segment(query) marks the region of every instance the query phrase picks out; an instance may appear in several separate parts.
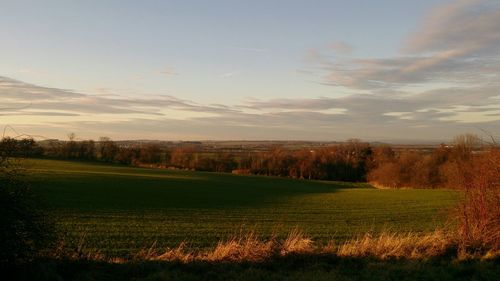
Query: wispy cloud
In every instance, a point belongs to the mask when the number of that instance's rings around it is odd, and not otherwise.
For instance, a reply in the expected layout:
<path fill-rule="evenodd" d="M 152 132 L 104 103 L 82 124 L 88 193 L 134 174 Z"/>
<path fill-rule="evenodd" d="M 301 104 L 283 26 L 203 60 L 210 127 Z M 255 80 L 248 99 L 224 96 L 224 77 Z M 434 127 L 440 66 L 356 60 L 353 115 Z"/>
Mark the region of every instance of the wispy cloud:
<path fill-rule="evenodd" d="M 351 45 L 345 42 L 339 41 L 335 41 L 337 42 L 333 42 L 330 46 L 331 49 L 338 53 L 343 54 L 350 54 L 355 49 Z"/>
<path fill-rule="evenodd" d="M 164 115 L 163 110 L 168 109 L 190 112 L 208 112 L 215 113 L 222 110 L 227 110 L 220 107 L 212 106 L 199 105 L 193 102 L 176 98 L 172 96 L 165 95 L 161 95 L 145 98 L 133 98 L 115 94 L 111 95 L 92 95 L 80 93 L 70 90 L 44 87 L 35 85 L 4 77 L 0 77 L 0 97 L 4 106 L 17 114 L 34 110 L 45 110 L 52 111 L 51 115 L 54 115 L 54 111 L 69 112 L 76 115 L 93 114 L 140 114 L 148 116 L 159 116 Z M 40 115 L 44 115 L 44 112 L 39 112 Z M 30 115 L 35 115 L 32 111 Z"/>
<path fill-rule="evenodd" d="M 270 52 L 270 49 L 264 48 L 260 48 L 244 47 L 237 47 L 239 50 L 248 52 L 265 53 Z"/>
<path fill-rule="evenodd" d="M 166 76 L 179 75 L 179 73 L 177 73 L 177 72 L 173 67 L 169 66 L 165 66 L 164 68 L 159 71 L 159 73 Z"/>
<path fill-rule="evenodd" d="M 429 91 L 407 98 L 374 94 L 361 94 L 345 96 L 340 98 L 321 97 L 317 98 L 249 100 L 238 105 L 212 104 L 205 105 L 169 96 L 159 96 L 147 98 L 129 98 L 117 95 L 109 96 L 95 96 L 59 89 L 42 87 L 6 78 L 0 78 L 0 97 L 7 110 L 1 110 L 0 121 L 4 124 L 13 124 L 28 132 L 47 136 L 47 130 L 55 137 L 63 137 L 69 132 L 74 131 L 85 137 L 96 137 L 100 135 L 108 135 L 116 138 L 219 139 L 314 139 L 319 140 L 358 137 L 369 139 L 399 138 L 411 138 L 421 136 L 424 131 L 427 139 L 437 138 L 442 139 L 449 134 L 453 135 L 464 131 L 464 119 L 486 129 L 494 130 L 495 120 L 500 120 L 500 105 L 492 102 L 498 94 L 495 87 L 482 87 L 465 89 L 451 88 L 446 91 L 440 90 L 438 99 L 435 92 Z M 29 101 L 31 106 L 21 108 L 17 105 L 25 105 Z M 470 95 L 475 92 L 481 94 Z"/>
<path fill-rule="evenodd" d="M 322 108 L 329 104 L 347 108 L 353 118 L 360 116 L 380 116 L 410 120 L 418 120 L 430 122 L 451 121 L 462 123 L 476 123 L 500 121 L 496 114 L 500 109 L 500 100 L 497 98 L 500 92 L 500 10 L 500 1 L 472 1 L 457 1 L 437 7 L 423 20 L 418 29 L 411 33 L 401 47 L 401 52 L 393 57 L 379 58 L 356 58 L 337 56 L 329 56 L 313 50 L 308 52 L 309 62 L 317 67 L 318 72 L 324 79 L 322 83 L 339 88 L 349 89 L 356 93 L 346 97 L 317 102 Z M 286 101 L 274 101 L 285 105 L 290 106 Z M 404 114 L 391 114 L 391 112 L 404 112 Z M 308 104 L 304 100 L 296 104 Z"/>
<path fill-rule="evenodd" d="M 117 138 L 207 139 L 294 139 L 335 140 L 356 137 L 368 139 L 448 139 L 454 135 L 479 128 L 497 132 L 500 121 L 500 18 L 500 1 L 456 1 L 438 7 L 423 19 L 418 28 L 409 35 L 400 47 L 400 52 L 391 57 L 378 58 L 353 56 L 353 47 L 346 43 L 336 42 L 324 48 L 335 55 L 316 50 L 309 50 L 306 61 L 307 74 L 317 76 L 321 83 L 330 86 L 334 92 L 349 92 L 340 97 L 331 96 L 275 99 L 248 99 L 237 104 L 201 104 L 169 95 L 133 96 L 105 90 L 98 94 L 77 92 L 72 90 L 44 87 L 0 76 L 1 123 L 7 124 L 13 123 L 35 134 L 46 134 L 45 129 L 49 127 L 53 135 L 61 137 L 72 131 L 83 132 L 90 137 L 106 135 Z M 268 50 L 238 47 L 244 51 L 263 52 Z M 171 75 L 177 73 L 171 68 L 165 68 L 163 75 Z M 238 73 L 234 71 L 220 74 L 220 77 L 230 77 Z"/>
<path fill-rule="evenodd" d="M 492 52 L 498 55 L 498 43 L 500 39 L 500 32 L 498 25 L 500 18 L 500 3 L 495 0 L 458 0 L 437 7 L 428 15 L 424 19 L 417 30 L 411 34 L 403 46 L 402 50 L 407 53 L 438 52 L 455 50 L 462 55 L 471 55 L 475 52 L 480 50 L 482 54 Z"/>
<path fill-rule="evenodd" d="M 316 51 L 310 51 L 321 68 L 326 70 L 325 83 L 336 86 L 342 86 L 357 89 L 383 89 L 404 87 L 409 84 L 456 83 L 475 85 L 498 81 L 500 64 L 500 1 L 471 1 L 457 1 L 438 7 L 425 17 L 419 28 L 410 35 L 401 47 L 401 53 L 389 58 L 339 58 L 333 61 Z M 342 45 L 337 43 L 334 49 L 342 49 Z"/>
<path fill-rule="evenodd" d="M 239 74 L 241 72 L 239 71 L 233 71 L 229 72 L 223 73 L 219 75 L 222 78 L 228 78 Z"/>

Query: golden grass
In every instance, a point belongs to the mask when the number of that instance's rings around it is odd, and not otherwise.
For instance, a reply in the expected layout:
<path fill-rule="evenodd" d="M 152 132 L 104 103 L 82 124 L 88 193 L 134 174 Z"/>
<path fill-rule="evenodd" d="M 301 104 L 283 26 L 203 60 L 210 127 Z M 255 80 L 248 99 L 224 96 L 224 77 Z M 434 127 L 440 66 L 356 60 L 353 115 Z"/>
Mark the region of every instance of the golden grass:
<path fill-rule="evenodd" d="M 273 254 L 274 250 L 275 241 L 272 239 L 265 241 L 258 239 L 254 232 L 251 232 L 247 235 L 241 235 L 237 237 L 234 237 L 226 241 L 219 242 L 215 248 L 199 255 L 200 260 L 211 261 L 262 261 L 269 257 Z"/>
<path fill-rule="evenodd" d="M 337 251 L 337 255 L 343 257 L 376 257 L 381 259 L 396 258 L 400 258 L 417 259 L 442 255 L 452 246 L 451 240 L 441 231 L 436 231 L 432 233 L 422 235 L 411 233 L 404 233 L 406 234 L 384 232 L 377 236 L 367 234 L 355 239 L 347 241 L 340 246 Z"/>
<path fill-rule="evenodd" d="M 281 246 L 280 253 L 282 255 L 292 254 L 296 254 L 312 252 L 314 249 L 313 240 L 310 238 L 297 228 L 290 231 L 287 237 L 284 241 Z"/>
<path fill-rule="evenodd" d="M 180 243 L 177 247 L 169 249 L 168 249 L 158 256 L 151 258 L 155 260 L 170 261 L 177 261 L 185 263 L 192 261 L 194 258 L 194 254 L 191 252 L 186 252 L 185 248 L 186 244 L 183 242 L 184 243 Z"/>
<path fill-rule="evenodd" d="M 175 247 L 159 251 L 156 243 L 136 253 L 130 260 L 141 261 L 147 260 L 154 261 L 172 261 L 186 263 L 195 261 L 216 262 L 262 262 L 275 257 L 303 254 L 313 254 L 332 255 L 339 257 L 365 257 L 382 259 L 422 259 L 445 255 L 451 249 L 456 249 L 457 242 L 450 233 L 438 230 L 427 234 L 385 232 L 375 235 L 368 233 L 337 245 L 333 240 L 324 245 L 317 244 L 300 230 L 296 228 L 291 230 L 286 238 L 281 240 L 274 236 L 269 239 L 261 239 L 253 232 L 241 233 L 230 238 L 219 242 L 214 248 L 200 251 L 189 250 L 184 242 Z M 63 251 L 59 249 L 59 253 L 51 256 L 58 258 L 101 260 L 115 263 L 127 262 L 125 258 L 106 258 L 97 251 L 85 248 L 83 243 L 79 243 L 77 248 Z M 500 256 L 500 251 L 493 249 L 481 258 L 495 258 Z"/>

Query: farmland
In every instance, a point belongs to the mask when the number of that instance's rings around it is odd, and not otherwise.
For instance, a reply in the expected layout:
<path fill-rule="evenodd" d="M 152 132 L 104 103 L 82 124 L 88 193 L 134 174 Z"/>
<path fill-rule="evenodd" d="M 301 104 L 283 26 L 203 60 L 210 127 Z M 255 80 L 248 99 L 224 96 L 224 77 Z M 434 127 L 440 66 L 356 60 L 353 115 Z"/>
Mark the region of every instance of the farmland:
<path fill-rule="evenodd" d="M 35 192 L 44 200 L 49 211 L 55 218 L 58 232 L 64 235 L 66 242 L 72 245 L 85 238 L 85 245 L 109 255 L 126 256 L 155 242 L 158 247 L 174 246 L 184 241 L 192 248 L 211 247 L 218 241 L 239 232 L 254 231 L 264 237 L 285 234 L 297 226 L 318 242 L 325 242 L 331 239 L 343 240 L 364 232 L 385 230 L 423 232 L 430 231 L 443 225 L 443 215 L 454 203 L 458 197 L 453 190 L 380 190 L 363 183 L 347 183 L 295 180 L 282 178 L 136 168 L 87 162 L 76 162 L 49 160 L 26 160 L 24 164 L 30 184 Z"/>

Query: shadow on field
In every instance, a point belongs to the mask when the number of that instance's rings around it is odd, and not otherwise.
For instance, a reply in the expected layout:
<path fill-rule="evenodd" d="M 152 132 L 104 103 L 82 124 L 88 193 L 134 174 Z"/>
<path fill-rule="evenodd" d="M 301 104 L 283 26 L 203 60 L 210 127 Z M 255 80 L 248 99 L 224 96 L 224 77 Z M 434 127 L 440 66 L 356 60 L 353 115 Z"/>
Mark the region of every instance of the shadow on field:
<path fill-rule="evenodd" d="M 283 257 L 277 257 L 262 263 L 246 262 L 241 263 L 229 262 L 193 262 L 189 263 L 169 262 L 134 262 L 113 264 L 104 262 L 59 260 L 41 260 L 9 271 L 13 280 L 112 280 L 250 280 L 499 280 L 500 274 L 499 266 L 500 260 L 464 260 L 460 261 L 450 257 L 439 257 L 423 260 L 381 260 L 369 258 L 342 258 L 330 255 L 306 255 L 302 254 Z"/>
<path fill-rule="evenodd" d="M 27 170 L 30 174 L 30 182 L 35 192 L 39 193 L 56 208 L 80 210 L 84 209 L 95 210 L 123 210 L 184 208 L 197 209 L 220 209 L 236 207 L 257 207 L 267 203 L 271 204 L 285 200 L 289 198 L 308 194 L 331 193 L 343 188 L 370 187 L 366 184 L 361 184 L 300 180 L 285 178 L 258 176 L 247 176 L 201 172 L 172 171 L 166 170 L 137 168 L 81 162 L 45 160 L 33 160 Z"/>

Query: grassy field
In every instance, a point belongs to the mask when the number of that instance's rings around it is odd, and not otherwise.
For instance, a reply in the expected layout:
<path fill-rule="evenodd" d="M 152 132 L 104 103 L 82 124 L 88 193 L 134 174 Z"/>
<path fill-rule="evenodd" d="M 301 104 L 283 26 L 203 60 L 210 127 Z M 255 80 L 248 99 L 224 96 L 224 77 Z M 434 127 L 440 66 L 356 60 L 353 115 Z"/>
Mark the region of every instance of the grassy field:
<path fill-rule="evenodd" d="M 174 246 L 183 241 L 193 248 L 211 247 L 218 241 L 238 232 L 254 230 L 261 236 L 284 235 L 295 227 L 302 229 L 316 241 L 325 242 L 330 239 L 342 240 L 367 231 L 387 230 L 424 232 L 433 230 L 443 225 L 443 216 L 458 197 L 454 191 L 444 190 L 378 190 L 366 184 L 359 184 L 296 180 L 281 178 L 149 169 L 92 163 L 49 160 L 26 160 L 24 164 L 33 190 L 44 198 L 50 211 L 56 218 L 58 230 L 66 235 L 67 243 L 74 244 L 84 235 L 87 246 L 97 249 L 108 255 L 126 255 L 157 242 L 158 247 Z"/>

